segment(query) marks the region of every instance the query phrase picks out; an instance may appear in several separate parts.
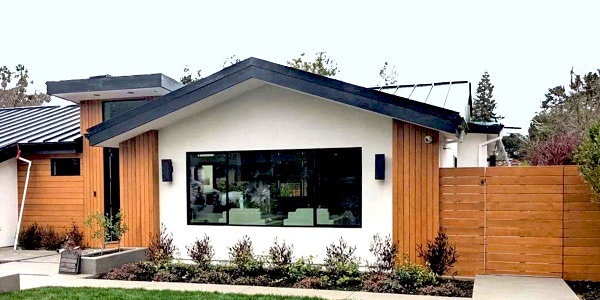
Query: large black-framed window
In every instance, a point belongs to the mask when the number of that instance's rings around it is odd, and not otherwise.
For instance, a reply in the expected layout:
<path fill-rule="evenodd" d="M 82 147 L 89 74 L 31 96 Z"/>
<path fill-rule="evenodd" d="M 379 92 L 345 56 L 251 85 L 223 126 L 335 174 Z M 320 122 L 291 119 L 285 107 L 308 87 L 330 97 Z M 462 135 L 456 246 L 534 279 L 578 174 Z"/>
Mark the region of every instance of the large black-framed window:
<path fill-rule="evenodd" d="M 103 107 L 103 121 L 113 118 L 125 112 L 146 103 L 150 100 L 144 99 L 133 99 L 131 100 L 127 100 L 105 101 L 102 103 Z"/>
<path fill-rule="evenodd" d="M 328 227 L 361 227 L 362 207 L 362 148 L 330 148 L 325 149 L 268 150 L 215 152 L 187 152 L 187 219 L 189 225 L 227 225 L 305 227 L 323 226 Z"/>

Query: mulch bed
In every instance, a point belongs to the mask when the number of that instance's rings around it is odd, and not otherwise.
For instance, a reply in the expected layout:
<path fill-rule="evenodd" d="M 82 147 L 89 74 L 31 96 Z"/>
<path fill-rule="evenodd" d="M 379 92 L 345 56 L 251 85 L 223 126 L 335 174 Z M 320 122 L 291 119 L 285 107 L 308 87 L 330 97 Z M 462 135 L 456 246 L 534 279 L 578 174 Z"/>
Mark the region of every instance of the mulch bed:
<path fill-rule="evenodd" d="M 580 281 L 567 281 L 567 283 L 576 294 L 581 298 L 585 300 L 593 300 L 600 299 L 600 282 Z"/>

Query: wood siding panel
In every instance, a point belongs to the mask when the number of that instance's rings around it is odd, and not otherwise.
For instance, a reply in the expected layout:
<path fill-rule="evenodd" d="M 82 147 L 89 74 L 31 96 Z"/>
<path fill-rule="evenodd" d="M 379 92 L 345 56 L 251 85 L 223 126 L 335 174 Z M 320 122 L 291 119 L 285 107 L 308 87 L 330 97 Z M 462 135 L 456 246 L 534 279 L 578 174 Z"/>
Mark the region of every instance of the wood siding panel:
<path fill-rule="evenodd" d="M 81 164 L 82 165 L 83 187 L 83 219 L 97 212 L 104 213 L 104 164 L 103 147 L 91 147 L 88 140 L 85 137 L 83 140 L 83 152 Z M 89 101 L 81 101 L 80 106 L 81 122 L 80 126 L 82 135 L 86 133 L 89 128 L 102 122 L 102 102 L 98 100 L 91 100 Z M 84 228 L 84 243 L 94 247 L 99 247 L 101 242 L 90 240 L 91 232 L 88 228 Z"/>
<path fill-rule="evenodd" d="M 147 246 L 151 235 L 158 233 L 159 227 L 158 172 L 158 135 L 156 131 L 150 131 L 128 140 L 121 143 L 119 149 L 121 209 L 125 215 L 125 222 L 128 226 L 129 230 L 124 236 L 121 241 L 124 246 Z"/>
<path fill-rule="evenodd" d="M 439 137 L 437 131 L 399 121 L 393 121 L 393 158 L 392 162 L 393 174 L 393 238 L 398 244 L 401 253 L 408 253 L 411 261 L 422 263 L 421 259 L 417 257 L 416 246 L 422 244 L 433 238 L 439 225 Z M 429 144 L 424 143 L 424 138 L 428 135 L 434 136 L 434 142 Z"/>
<path fill-rule="evenodd" d="M 36 170 L 30 176 L 23 214 L 21 229 L 23 229 L 35 222 L 42 226 L 48 225 L 53 227 L 59 232 L 63 232 L 67 229 L 74 223 L 81 229 L 83 228 L 83 176 L 51 176 L 51 168 L 50 159 L 55 158 L 81 158 L 81 154 L 54 154 L 52 155 L 35 155 L 24 157 L 32 161 L 31 170 Z M 20 209 L 27 171 L 27 164 L 19 160 L 18 165 L 18 191 L 19 209 Z"/>

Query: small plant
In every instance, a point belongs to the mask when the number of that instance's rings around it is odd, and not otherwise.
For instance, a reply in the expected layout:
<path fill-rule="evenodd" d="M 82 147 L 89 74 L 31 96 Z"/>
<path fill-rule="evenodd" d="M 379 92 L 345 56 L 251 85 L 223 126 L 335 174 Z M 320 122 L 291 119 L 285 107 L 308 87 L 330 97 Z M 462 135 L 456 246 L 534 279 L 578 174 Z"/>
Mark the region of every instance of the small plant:
<path fill-rule="evenodd" d="M 245 268 L 254 261 L 253 247 L 252 242 L 248 236 L 243 236 L 241 240 L 239 240 L 231 247 L 229 247 L 229 254 L 231 263 L 237 267 L 243 269 Z"/>
<path fill-rule="evenodd" d="M 201 268 L 205 268 L 209 266 L 211 261 L 214 256 L 214 249 L 210 242 L 210 238 L 205 234 L 202 239 L 196 239 L 194 243 L 190 246 L 187 246 L 187 252 L 194 262 L 196 262 Z"/>
<path fill-rule="evenodd" d="M 83 233 L 74 221 L 72 223 L 69 229 L 67 230 L 66 235 L 66 239 L 71 241 L 74 245 L 74 246 L 78 246 L 82 247 L 83 241 Z"/>
<path fill-rule="evenodd" d="M 388 235 L 383 239 L 377 234 L 373 236 L 373 239 L 370 245 L 369 251 L 374 255 L 376 259 L 374 267 L 376 271 L 381 272 L 390 272 L 395 268 L 398 256 L 398 247 L 396 243 L 392 241 L 391 237 Z"/>
<path fill-rule="evenodd" d="M 437 279 L 436 274 L 430 269 L 428 267 L 412 263 L 409 259 L 407 254 L 405 254 L 404 259 L 404 263 L 395 270 L 394 277 L 400 284 L 405 286 L 409 285 L 415 288 L 419 288 L 428 285 L 435 284 Z"/>
<path fill-rule="evenodd" d="M 173 242 L 173 238 L 171 233 L 167 233 L 165 225 L 161 223 L 160 232 L 151 236 L 150 242 L 148 247 L 149 257 L 150 261 L 156 265 L 159 266 L 170 263 L 179 252 L 177 248 Z"/>
<path fill-rule="evenodd" d="M 359 259 L 353 254 L 356 250 L 356 246 L 350 246 L 345 242 L 343 238 L 340 238 L 338 244 L 333 243 L 326 247 L 326 255 L 324 261 L 325 267 L 328 272 L 335 273 L 346 273 L 351 272 L 353 273 L 358 271 L 359 263 Z"/>
<path fill-rule="evenodd" d="M 274 267 L 280 269 L 290 265 L 292 261 L 293 247 L 290 245 L 286 245 L 285 241 L 280 244 L 276 237 L 273 245 L 269 249 L 269 263 Z"/>
<path fill-rule="evenodd" d="M 313 263 L 313 256 L 307 257 L 301 257 L 293 263 L 289 265 L 288 272 L 288 276 L 291 280 L 295 281 L 299 281 L 307 277 L 316 277 L 319 273 L 321 269 Z"/>
<path fill-rule="evenodd" d="M 22 250 L 36 250 L 42 248 L 43 230 L 37 223 L 33 223 L 28 226 L 24 230 L 20 232 L 18 241 L 21 246 Z"/>
<path fill-rule="evenodd" d="M 306 277 L 298 282 L 293 286 L 294 288 L 315 289 L 323 289 L 328 287 L 328 283 L 326 279 L 327 278 L 313 277 Z"/>
<path fill-rule="evenodd" d="M 107 242 L 111 240 L 113 237 L 120 241 L 121 238 L 128 230 L 128 226 L 123 221 L 125 216 L 120 209 L 119 212 L 113 217 L 108 215 L 96 212 L 91 215 L 84 221 L 84 225 L 92 231 L 91 239 L 101 242 L 101 252 L 102 254 Z M 119 249 L 120 247 L 120 242 L 119 243 Z"/>
<path fill-rule="evenodd" d="M 450 244 L 444 229 L 441 226 L 436 237 L 433 241 L 427 241 L 426 246 L 420 245 L 417 246 L 417 252 L 418 256 L 423 258 L 433 272 L 438 275 L 441 276 L 447 271 L 456 263 L 458 256 L 455 246 Z"/>
<path fill-rule="evenodd" d="M 55 231 L 54 228 L 49 225 L 47 225 L 41 229 L 42 235 L 41 247 L 48 250 L 54 251 L 60 249 L 64 244 L 66 240 L 65 236 L 62 236 Z"/>

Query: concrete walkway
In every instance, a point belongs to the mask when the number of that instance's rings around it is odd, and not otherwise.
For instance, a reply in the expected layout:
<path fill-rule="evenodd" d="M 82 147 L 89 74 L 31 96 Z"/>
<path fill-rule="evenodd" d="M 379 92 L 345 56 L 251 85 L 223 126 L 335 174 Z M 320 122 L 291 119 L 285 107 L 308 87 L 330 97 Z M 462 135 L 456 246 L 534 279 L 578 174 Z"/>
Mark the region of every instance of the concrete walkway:
<path fill-rule="evenodd" d="M 475 279 L 473 295 L 473 299 L 482 300 L 511 299 L 548 300 L 579 300 L 578 296 L 573 292 L 563 279 L 557 278 L 536 277 L 516 276 L 494 275 L 477 275 Z"/>
<path fill-rule="evenodd" d="M 81 287 L 132 288 L 138 288 L 162 290 L 200 291 L 249 294 L 265 294 L 320 297 L 327 299 L 372 299 L 395 300 L 435 300 L 466 299 L 460 298 L 371 293 L 346 291 L 318 290 L 267 287 L 184 283 L 145 282 L 87 279 L 88 275 L 64 275 L 58 274 L 58 266 L 60 257 L 56 252 L 44 251 L 12 251 L 12 249 L 0 248 L 0 275 L 20 273 L 21 289 L 27 289 L 48 286 Z M 557 299 L 579 300 L 578 298 L 562 279 L 556 278 L 481 275 L 475 277 L 473 299 L 478 300 L 507 299 L 540 299 L 544 300 Z"/>

